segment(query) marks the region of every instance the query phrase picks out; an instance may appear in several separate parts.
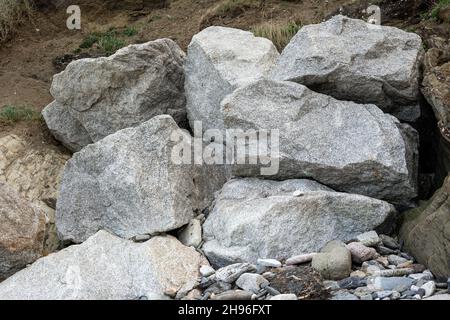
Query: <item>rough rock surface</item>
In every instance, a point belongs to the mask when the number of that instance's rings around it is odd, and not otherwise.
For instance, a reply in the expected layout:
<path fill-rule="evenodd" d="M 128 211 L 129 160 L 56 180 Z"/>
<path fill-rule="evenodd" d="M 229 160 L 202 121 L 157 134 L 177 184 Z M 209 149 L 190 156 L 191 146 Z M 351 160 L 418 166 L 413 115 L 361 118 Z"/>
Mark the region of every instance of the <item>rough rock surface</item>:
<path fill-rule="evenodd" d="M 18 271 L 42 256 L 44 249 L 46 218 L 44 212 L 19 195 L 15 190 L 0 182 L 0 281 Z"/>
<path fill-rule="evenodd" d="M 0 284 L 0 299 L 50 300 L 77 299 L 116 299 L 127 300 L 156 295 L 162 295 L 169 290 L 177 292 L 191 290 L 196 284 L 199 273 L 199 266 L 205 263 L 205 259 L 193 249 L 184 246 L 174 238 L 170 236 L 163 237 L 159 236 L 140 244 L 118 238 L 104 231 L 100 231 L 81 245 L 71 246 L 59 252 L 38 260 L 34 264 L 18 273 Z"/>
<path fill-rule="evenodd" d="M 406 203 L 416 196 L 417 183 L 418 141 L 417 132 L 408 125 L 401 124 L 392 116 L 384 113 L 374 105 L 362 105 L 346 101 L 340 101 L 325 95 L 316 93 L 299 84 L 283 81 L 261 80 L 237 90 L 223 100 L 222 105 L 226 129 L 259 130 L 279 130 L 279 170 L 277 174 L 268 178 L 275 179 L 311 178 L 337 190 L 352 193 L 362 194 L 400 204 Z M 261 176 L 261 165 L 250 164 L 247 160 L 245 164 L 232 165 L 233 173 L 238 176 Z M 255 158 L 264 154 L 254 154 L 258 148 L 250 148 L 249 158 Z M 273 161 L 277 159 L 277 154 L 272 154 Z"/>
<path fill-rule="evenodd" d="M 80 243 L 99 230 L 104 229 L 124 238 L 130 238 L 137 235 L 169 231 L 181 227 L 189 222 L 197 206 L 193 165 L 176 164 L 172 159 L 172 152 L 179 141 L 171 140 L 171 136 L 175 131 L 185 135 L 170 116 L 161 114 L 139 126 L 122 130 L 94 144 L 89 145 L 79 152 L 67 163 L 61 183 L 60 196 L 57 203 L 57 227 L 62 239 Z M 214 193 L 215 189 L 210 189 L 209 192 Z"/>
<path fill-rule="evenodd" d="M 273 79 L 294 81 L 306 85 L 316 91 L 328 94 L 338 99 L 358 102 L 375 104 L 386 112 L 392 113 L 402 120 L 412 121 L 420 117 L 420 110 L 418 105 L 419 89 L 419 68 L 423 52 L 421 37 L 414 33 L 408 33 L 397 28 L 369 24 L 361 20 L 352 19 L 339 15 L 321 24 L 304 26 L 291 41 L 282 53 L 278 63 L 272 74 Z"/>
<path fill-rule="evenodd" d="M 160 39 L 148 43 L 133 45 L 121 49 L 109 57 L 82 59 L 70 63 L 64 71 L 54 76 L 51 92 L 55 100 L 43 112 L 44 119 L 55 137 L 73 151 L 78 151 L 90 142 L 95 142 L 121 129 L 136 126 L 157 115 L 168 114 L 172 116 L 179 125 L 185 124 L 186 118 L 184 87 L 184 75 L 183 66 L 185 55 L 181 49 L 171 39 Z"/>
<path fill-rule="evenodd" d="M 45 253 L 54 252 L 59 246 L 59 241 L 56 233 L 55 222 L 55 208 L 60 179 L 66 162 L 69 158 L 69 155 L 63 153 L 55 148 L 45 145 L 38 149 L 30 146 L 25 139 L 13 134 L 9 134 L 0 138 L 0 183 L 6 184 L 43 211 L 46 216 L 46 228 Z"/>
<path fill-rule="evenodd" d="M 316 252 L 331 240 L 336 239 L 347 241 L 366 231 L 372 230 L 383 223 L 387 217 L 396 210 L 386 202 L 358 195 L 338 193 L 311 180 L 289 180 L 281 182 L 255 179 L 235 179 L 226 183 L 216 199 L 214 208 L 203 225 L 205 243 L 203 250 L 213 265 L 221 266 L 236 262 L 255 262 L 262 257 L 270 257 L 281 261 L 295 255 Z M 304 193 L 298 197 L 292 195 L 297 190 Z"/>
<path fill-rule="evenodd" d="M 437 278 L 448 279 L 450 276 L 450 176 L 448 176 L 441 189 L 437 191 L 431 200 L 423 204 L 420 207 L 404 213 L 404 222 L 400 231 L 400 237 L 404 242 L 405 248 L 421 263 L 427 266 Z"/>
<path fill-rule="evenodd" d="M 250 32 L 236 29 L 215 26 L 204 29 L 194 36 L 189 46 L 185 65 L 186 79 L 185 87 L 187 102 L 188 117 L 192 128 L 194 121 L 202 121 L 203 129 L 223 129 L 223 122 L 220 109 L 220 101 L 235 89 L 250 82 L 266 77 L 280 55 L 270 40 L 256 37 Z"/>

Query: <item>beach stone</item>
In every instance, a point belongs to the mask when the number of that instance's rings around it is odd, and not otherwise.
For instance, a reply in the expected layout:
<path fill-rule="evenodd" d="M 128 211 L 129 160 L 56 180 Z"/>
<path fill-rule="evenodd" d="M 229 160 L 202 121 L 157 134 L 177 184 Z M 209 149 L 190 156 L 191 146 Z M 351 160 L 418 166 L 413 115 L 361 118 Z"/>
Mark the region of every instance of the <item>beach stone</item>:
<path fill-rule="evenodd" d="M 375 289 L 380 290 L 392 291 L 394 290 L 400 292 L 406 291 L 406 290 L 410 289 L 413 284 L 413 280 L 409 278 L 403 277 L 375 277 L 371 282 L 371 283 Z"/>
<path fill-rule="evenodd" d="M 184 245 L 188 246 L 199 247 L 202 241 L 202 229 L 201 222 L 197 219 L 191 219 L 189 223 L 183 230 L 179 232 L 178 238 Z"/>
<path fill-rule="evenodd" d="M 331 241 L 316 255 L 313 257 L 312 264 L 312 268 L 319 272 L 325 279 L 336 280 L 340 280 L 345 278 L 349 276 L 351 272 L 351 254 L 349 250 L 345 247 L 345 244 L 339 241 Z"/>
<path fill-rule="evenodd" d="M 212 299 L 211 300 L 228 301 L 237 300 L 235 301 L 251 300 L 253 293 L 248 291 L 240 290 L 230 290 L 214 296 L 210 298 Z"/>
<path fill-rule="evenodd" d="M 358 242 L 354 242 L 347 244 L 347 248 L 351 253 L 353 262 L 361 264 L 363 262 L 370 260 L 376 259 L 378 256 L 378 254 L 376 250 L 372 248 L 370 248 Z"/>
<path fill-rule="evenodd" d="M 397 266 L 404 263 L 408 262 L 408 260 L 399 256 L 395 255 L 390 255 L 387 257 L 390 264 Z"/>
<path fill-rule="evenodd" d="M 270 300 L 287 301 L 294 300 L 298 300 L 297 296 L 294 294 L 279 294 L 281 295 L 277 295 L 270 298 Z"/>
<path fill-rule="evenodd" d="M 356 239 L 356 240 L 364 245 L 369 247 L 373 247 L 377 245 L 381 242 L 380 238 L 378 235 L 376 231 L 368 231 L 370 232 L 363 233 L 357 236 Z"/>
<path fill-rule="evenodd" d="M 397 250 L 400 249 L 400 245 L 399 245 L 398 241 L 391 237 L 386 235 L 380 235 L 380 238 L 384 246 L 388 248 L 393 250 Z"/>
<path fill-rule="evenodd" d="M 310 254 L 306 254 L 294 256 L 286 260 L 286 265 L 297 265 L 311 262 L 313 258 L 317 253 L 308 253 Z"/>
<path fill-rule="evenodd" d="M 279 260 L 271 259 L 258 259 L 256 264 L 264 267 L 277 268 L 282 266 L 281 262 L 277 261 Z"/>
<path fill-rule="evenodd" d="M 427 298 L 433 295 L 436 290 L 436 283 L 433 281 L 427 281 L 423 286 L 422 284 L 421 289 L 425 290 L 425 293 L 424 298 Z"/>
<path fill-rule="evenodd" d="M 254 293 L 258 293 L 260 289 L 269 285 L 269 281 L 268 281 L 262 276 L 258 274 L 250 273 L 244 273 L 237 279 L 236 284 L 238 287 L 244 290 L 253 292 Z"/>
<path fill-rule="evenodd" d="M 247 263 L 238 263 L 230 265 L 221 268 L 216 271 L 215 276 L 218 281 L 222 281 L 228 283 L 232 283 L 236 281 L 243 273 L 252 272 L 256 271 L 255 267 L 251 264 Z"/>

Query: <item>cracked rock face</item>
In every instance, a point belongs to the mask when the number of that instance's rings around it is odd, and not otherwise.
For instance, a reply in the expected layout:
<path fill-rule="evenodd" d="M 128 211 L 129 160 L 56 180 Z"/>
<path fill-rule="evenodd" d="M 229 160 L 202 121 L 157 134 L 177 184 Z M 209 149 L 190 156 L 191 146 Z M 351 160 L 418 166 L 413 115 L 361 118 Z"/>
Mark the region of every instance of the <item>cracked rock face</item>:
<path fill-rule="evenodd" d="M 70 63 L 64 71 L 54 76 L 51 91 L 55 101 L 45 108 L 42 114 L 49 128 L 56 138 L 72 151 L 78 151 L 89 143 L 95 142 L 119 130 L 139 125 L 157 115 L 168 114 L 172 116 L 178 124 L 184 125 L 186 121 L 183 63 L 186 55 L 171 39 L 159 39 L 148 43 L 133 45 L 121 49 L 109 57 L 82 59 Z"/>
<path fill-rule="evenodd" d="M 40 259 L 29 267 L 16 274 L 0 284 L 0 299 L 23 300 L 63 300 L 67 299 L 88 300 L 131 300 L 147 297 L 162 296 L 168 289 L 177 292 L 187 292 L 195 286 L 199 277 L 199 266 L 208 264 L 202 256 L 193 249 L 184 246 L 172 236 L 158 236 L 140 244 L 118 238 L 104 231 L 100 231 L 82 244 L 71 246 L 59 252 Z"/>
<path fill-rule="evenodd" d="M 256 262 L 258 258 L 270 257 L 281 261 L 295 255 L 316 252 L 328 242 L 335 239 L 346 241 L 351 240 L 359 234 L 380 226 L 390 215 L 395 213 L 394 207 L 386 202 L 359 195 L 336 192 L 316 182 L 308 180 L 289 180 L 281 182 L 256 179 L 237 179 L 227 182 L 217 197 L 212 211 L 204 223 L 204 244 L 202 249 L 212 264 L 218 267 L 239 262 Z M 297 191 L 301 192 L 300 197 L 292 194 Z"/>
<path fill-rule="evenodd" d="M 418 151 L 417 147 L 418 141 L 417 132 L 408 125 L 400 124 L 396 118 L 383 112 L 374 105 L 364 105 L 346 101 L 341 101 L 325 95 L 314 92 L 302 85 L 285 81 L 260 80 L 237 90 L 223 100 L 222 107 L 226 129 L 259 130 L 279 130 L 279 171 L 274 175 L 264 177 L 277 180 L 300 178 L 311 178 L 336 190 L 360 194 L 389 201 L 396 204 L 404 204 L 416 196 Z M 261 165 L 252 165 L 248 160 L 245 164 L 236 164 L 231 167 L 235 176 L 252 177 L 261 175 Z M 257 149 L 250 148 L 249 157 L 254 158 L 259 156 Z M 272 161 L 276 160 L 276 154 L 272 154 Z"/>
<path fill-rule="evenodd" d="M 188 117 L 192 128 L 194 121 L 202 121 L 203 129 L 223 129 L 223 124 L 220 109 L 220 101 L 235 89 L 252 81 L 266 77 L 278 58 L 279 54 L 272 42 L 268 39 L 256 37 L 250 32 L 237 29 L 213 26 L 205 29 L 194 36 L 189 46 L 185 66 L 186 78 L 185 89 L 186 93 Z"/>
<path fill-rule="evenodd" d="M 137 127 L 129 128 L 120 131 L 84 148 L 73 156 L 66 165 L 61 184 L 60 195 L 57 203 L 56 224 L 61 239 L 78 243 L 82 242 L 99 230 L 104 229 L 126 239 L 139 235 L 170 231 L 184 226 L 193 218 L 194 210 L 201 210 L 226 180 L 223 171 L 216 169 L 210 179 L 208 190 L 198 187 L 206 177 L 196 171 L 195 167 L 190 164 L 177 164 L 172 161 L 173 149 L 179 143 L 171 138 L 173 133 L 178 132 L 189 137 L 188 133 L 181 131 L 173 119 L 167 115 L 157 116 Z"/>
<path fill-rule="evenodd" d="M 393 114 L 401 120 L 410 121 L 416 120 L 420 115 L 420 109 L 418 104 L 419 90 L 420 63 L 423 53 L 421 37 L 414 33 L 408 33 L 396 28 L 385 26 L 375 26 L 360 20 L 352 19 L 339 15 L 321 24 L 304 26 L 291 41 L 284 50 L 271 76 L 276 80 L 287 80 L 306 85 L 312 90 L 330 95 L 338 99 L 364 103 L 375 104 L 384 111 Z"/>

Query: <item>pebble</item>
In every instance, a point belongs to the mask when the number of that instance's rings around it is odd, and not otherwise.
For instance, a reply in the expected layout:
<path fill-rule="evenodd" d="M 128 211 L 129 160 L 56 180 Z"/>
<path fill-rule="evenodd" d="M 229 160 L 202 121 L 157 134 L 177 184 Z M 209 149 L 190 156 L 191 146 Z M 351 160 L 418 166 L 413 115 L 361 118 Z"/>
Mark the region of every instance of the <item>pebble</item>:
<path fill-rule="evenodd" d="M 294 294 L 278 294 L 280 295 L 273 296 L 269 299 L 272 300 L 298 300 L 297 296 Z"/>
<path fill-rule="evenodd" d="M 402 257 L 395 255 L 389 255 L 387 258 L 390 264 L 396 266 L 403 264 L 410 261 Z"/>
<path fill-rule="evenodd" d="M 134 242 L 144 242 L 150 240 L 151 236 L 148 234 L 141 234 L 143 235 L 138 235 L 134 237 Z"/>
<path fill-rule="evenodd" d="M 281 293 L 277 290 L 269 286 L 267 286 L 263 289 L 267 292 L 273 296 L 280 295 Z"/>
<path fill-rule="evenodd" d="M 340 287 L 337 281 L 328 280 L 324 280 L 323 283 L 324 288 L 330 291 L 340 290 Z"/>
<path fill-rule="evenodd" d="M 426 267 L 421 264 L 412 264 L 410 267 L 414 269 L 415 273 L 421 273 L 425 271 L 426 269 Z"/>
<path fill-rule="evenodd" d="M 202 265 L 199 270 L 200 274 L 204 277 L 208 277 L 214 274 L 215 274 L 216 271 L 211 266 L 207 265 Z"/>
<path fill-rule="evenodd" d="M 376 250 L 365 245 L 359 242 L 353 242 L 346 245 L 347 249 L 351 252 L 352 258 L 354 262 L 359 264 L 369 260 L 375 259 L 379 256 Z"/>
<path fill-rule="evenodd" d="M 380 290 L 394 291 L 403 292 L 409 289 L 410 289 L 413 284 L 413 280 L 409 278 L 403 277 L 377 277 L 372 280 L 372 285 L 373 285 L 375 289 Z"/>
<path fill-rule="evenodd" d="M 376 259 L 376 261 L 384 267 L 387 267 L 389 265 L 389 261 L 388 261 L 387 257 L 381 256 Z"/>
<path fill-rule="evenodd" d="M 234 264 L 218 269 L 215 274 L 217 280 L 229 283 L 235 282 L 243 273 L 252 272 L 256 271 L 256 267 L 251 264 L 247 263 L 238 263 Z"/>
<path fill-rule="evenodd" d="M 436 285 L 434 281 L 429 281 L 420 287 L 425 290 L 425 293 L 424 298 L 427 298 L 433 295 L 436 290 Z"/>
<path fill-rule="evenodd" d="M 371 294 L 366 294 L 362 296 L 361 295 L 360 300 L 373 300 L 373 298 Z"/>
<path fill-rule="evenodd" d="M 365 287 L 367 284 L 367 280 L 362 279 L 359 277 L 349 277 L 342 280 L 338 281 L 338 286 L 342 289 L 355 289 L 359 287 Z"/>
<path fill-rule="evenodd" d="M 381 241 L 379 236 L 378 236 L 377 232 L 373 231 L 369 231 L 369 232 L 364 233 L 357 236 L 356 239 L 362 244 L 366 246 L 371 247 L 378 245 Z"/>
<path fill-rule="evenodd" d="M 236 284 L 238 287 L 246 291 L 249 291 L 254 293 L 258 293 L 262 287 L 265 287 L 269 285 L 269 281 L 268 281 L 262 276 L 258 274 L 252 273 L 244 273 L 237 279 Z"/>
<path fill-rule="evenodd" d="M 410 260 L 414 261 L 414 258 L 408 254 L 403 252 L 400 252 L 399 254 L 401 257 L 407 259 L 405 260 Z"/>
<path fill-rule="evenodd" d="M 426 271 L 422 273 L 418 273 L 410 274 L 409 277 L 415 280 L 432 280 L 434 278 L 430 271 L 426 272 Z"/>
<path fill-rule="evenodd" d="M 392 299 L 390 300 L 399 300 L 401 297 L 401 293 L 397 292 L 398 291 L 393 291 L 393 292 L 390 298 Z"/>
<path fill-rule="evenodd" d="M 293 196 L 296 197 L 300 197 L 304 195 L 304 193 L 302 191 L 298 190 L 297 190 L 293 192 Z"/>
<path fill-rule="evenodd" d="M 308 253 L 310 254 L 306 254 L 294 256 L 286 260 L 286 265 L 297 265 L 311 262 L 313 258 L 317 253 Z"/>
<path fill-rule="evenodd" d="M 389 297 L 393 294 L 393 291 L 386 290 L 384 291 L 379 291 L 374 293 L 377 298 L 382 299 Z"/>
<path fill-rule="evenodd" d="M 258 265 L 266 267 L 278 268 L 282 266 L 282 263 L 277 260 L 273 259 L 258 259 L 257 262 Z"/>
<path fill-rule="evenodd" d="M 191 219 L 191 220 L 187 226 L 179 232 L 178 237 L 181 243 L 182 243 L 187 246 L 191 246 L 196 248 L 199 247 L 202 242 L 202 228 L 201 221 L 197 219 Z"/>
<path fill-rule="evenodd" d="M 262 276 L 270 281 L 272 279 L 276 277 L 276 274 L 272 272 L 266 272 L 262 274 Z"/>
<path fill-rule="evenodd" d="M 331 300 L 358 300 L 360 299 L 356 296 L 352 294 L 345 290 L 340 290 L 342 291 L 338 291 L 335 293 L 333 293 L 333 298 L 332 296 Z"/>
<path fill-rule="evenodd" d="M 402 269 L 382 270 L 378 271 L 373 273 L 373 275 L 383 277 L 398 277 L 408 275 L 414 273 L 414 270 L 411 268 L 402 268 Z"/>
<path fill-rule="evenodd" d="M 400 245 L 398 242 L 398 241 L 391 237 L 386 235 L 380 235 L 380 238 L 384 246 L 388 248 L 393 250 L 397 250 L 400 249 Z"/>
<path fill-rule="evenodd" d="M 411 268 L 412 264 L 413 266 L 413 261 L 409 260 L 404 263 L 400 263 L 402 264 L 397 265 L 397 268 Z"/>
<path fill-rule="evenodd" d="M 438 294 L 440 295 L 435 295 L 427 298 L 424 300 L 445 300 L 450 301 L 450 294 Z"/>
<path fill-rule="evenodd" d="M 212 296 L 210 300 L 218 300 L 225 301 L 236 300 L 240 301 L 245 300 L 251 300 L 253 293 L 251 292 L 240 290 L 230 290 L 217 295 Z"/>
<path fill-rule="evenodd" d="M 380 254 L 385 255 L 394 254 L 398 252 L 395 250 L 393 250 L 383 246 L 379 246 L 378 245 L 377 250 Z"/>
<path fill-rule="evenodd" d="M 355 270 L 357 271 L 353 271 L 350 275 L 350 277 L 355 277 L 364 278 L 366 277 L 366 273 L 364 273 L 364 272 L 360 270 Z"/>

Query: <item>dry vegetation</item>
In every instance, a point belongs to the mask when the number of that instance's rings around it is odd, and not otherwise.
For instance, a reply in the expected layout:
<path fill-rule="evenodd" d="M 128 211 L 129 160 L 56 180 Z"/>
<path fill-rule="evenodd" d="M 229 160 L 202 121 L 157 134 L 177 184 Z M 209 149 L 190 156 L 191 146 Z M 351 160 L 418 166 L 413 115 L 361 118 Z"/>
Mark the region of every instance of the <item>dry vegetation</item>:
<path fill-rule="evenodd" d="M 255 36 L 267 38 L 272 41 L 278 50 L 282 51 L 296 33 L 297 33 L 301 26 L 299 23 L 292 22 L 285 24 L 276 24 L 272 22 L 266 22 L 251 29 Z"/>
<path fill-rule="evenodd" d="M 15 27 L 25 19 L 29 18 L 32 13 L 33 9 L 32 4 L 30 0 L 0 0 L 0 42 L 4 41 L 10 37 L 15 31 Z"/>

